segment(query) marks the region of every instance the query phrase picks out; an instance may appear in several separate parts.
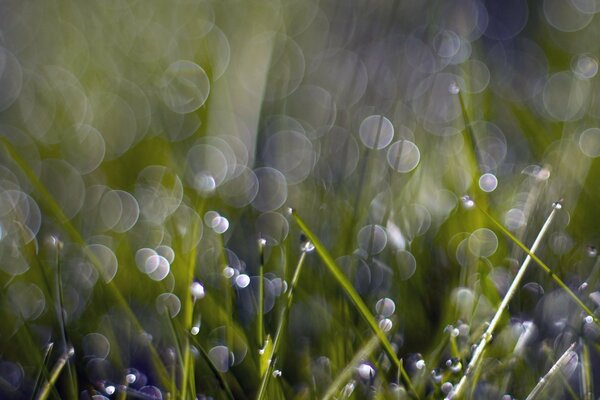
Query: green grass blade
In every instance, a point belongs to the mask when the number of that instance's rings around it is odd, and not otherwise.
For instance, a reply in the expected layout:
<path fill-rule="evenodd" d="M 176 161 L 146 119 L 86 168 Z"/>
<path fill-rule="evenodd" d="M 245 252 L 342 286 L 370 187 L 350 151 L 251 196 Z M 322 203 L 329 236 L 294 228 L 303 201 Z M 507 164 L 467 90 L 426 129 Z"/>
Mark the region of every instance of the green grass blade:
<path fill-rule="evenodd" d="M 531 252 L 529 248 L 526 246 L 498 221 L 482 208 L 478 207 L 478 209 L 501 231 L 519 247 L 545 271 L 550 275 L 550 276 L 572 299 L 587 315 L 591 317 L 596 324 L 600 327 L 600 320 L 590 308 L 586 306 L 572 290 L 553 272 L 551 268 L 547 265 L 537 256 Z"/>
<path fill-rule="evenodd" d="M 263 350 L 264 352 L 261 356 L 261 371 L 262 377 L 261 382 L 257 396 L 257 400 L 261 400 L 264 398 L 271 373 L 274 367 L 275 361 L 287 321 L 288 314 L 292 304 L 294 291 L 297 285 L 302 267 L 307 253 L 303 251 L 300 257 L 293 276 L 290 287 L 288 291 L 285 306 L 281 312 L 280 318 L 276 329 L 276 333 L 272 345 L 270 340 L 267 341 L 267 345 Z"/>
<path fill-rule="evenodd" d="M 314 245 L 316 250 L 329 270 L 356 308 L 361 316 L 379 339 L 385 351 L 406 382 L 407 385 L 414 395 L 418 397 L 410 379 L 403 366 L 386 336 L 379 327 L 374 317 L 359 295 L 340 269 L 327 249 L 294 210 L 292 210 L 292 216 L 303 232 Z"/>
<path fill-rule="evenodd" d="M 49 379 L 42 386 L 36 397 L 37 400 L 45 400 L 48 396 L 52 388 L 55 384 L 61 372 L 70 359 L 74 354 L 74 349 L 70 346 L 57 361 L 51 370 Z"/>
<path fill-rule="evenodd" d="M 266 243 L 265 239 L 260 238 L 258 241 L 259 251 L 259 292 L 258 307 L 257 314 L 258 312 L 257 323 L 257 336 L 259 349 L 263 349 L 264 345 L 264 250 Z"/>

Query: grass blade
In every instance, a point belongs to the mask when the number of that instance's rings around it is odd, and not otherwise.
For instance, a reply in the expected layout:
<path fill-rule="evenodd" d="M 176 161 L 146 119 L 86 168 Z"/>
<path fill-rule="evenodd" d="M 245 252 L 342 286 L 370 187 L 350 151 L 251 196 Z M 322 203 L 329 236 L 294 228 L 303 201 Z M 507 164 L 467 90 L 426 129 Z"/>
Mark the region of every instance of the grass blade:
<path fill-rule="evenodd" d="M 327 249 L 294 210 L 292 210 L 292 216 L 303 232 L 314 245 L 316 250 L 329 270 L 356 308 L 361 316 L 379 339 L 385 351 L 399 371 L 412 393 L 418 398 L 418 395 L 415 390 L 409 377 L 386 336 L 379 327 L 374 317 L 359 295 L 340 269 Z"/>
<path fill-rule="evenodd" d="M 591 309 L 584 304 L 579 298 L 552 270 L 549 266 L 548 266 L 509 231 L 505 227 L 482 208 L 478 207 L 479 210 L 501 231 L 508 237 L 541 267 L 572 299 L 599 327 L 600 325 L 600 320 Z M 562 207 L 561 203 L 557 202 L 556 205 L 561 205 L 558 208 Z"/>
<path fill-rule="evenodd" d="M 257 334 L 259 349 L 263 349 L 264 345 L 264 249 L 266 244 L 266 240 L 262 238 L 258 239 L 259 253 L 259 292 L 258 307 L 257 330 Z"/>
<path fill-rule="evenodd" d="M 449 396 L 449 398 L 459 397 L 464 389 L 470 376 L 472 376 L 480 361 L 487 346 L 491 341 L 496 328 L 509 304 L 509 303 L 519 288 L 520 284 L 534 253 L 537 249 L 549 227 L 559 207 L 555 206 L 549 215 L 537 236 L 532 246 L 530 251 L 515 276 L 509 288 L 487 328 L 483 334 L 480 343 L 476 348 L 466 369 L 464 374 L 457 385 Z"/>
<path fill-rule="evenodd" d="M 294 291 L 297 285 L 302 267 L 306 256 L 306 251 L 303 251 L 300 257 L 293 276 L 290 287 L 287 294 L 286 303 L 281 313 L 273 343 L 264 349 L 269 353 L 267 354 L 260 355 L 266 359 L 266 368 L 261 372 L 262 378 L 257 396 L 257 400 L 261 400 L 264 398 L 270 377 L 274 367 L 275 361 L 283 333 L 286 326 L 288 314 L 292 304 Z M 261 370 L 262 368 L 262 361 L 261 363 Z"/>
<path fill-rule="evenodd" d="M 61 356 L 57 361 L 51 370 L 49 378 L 40 389 L 36 398 L 38 400 L 45 400 L 48 396 L 51 390 L 59 376 L 62 370 L 68 362 L 70 358 L 74 355 L 74 351 L 73 347 L 69 347 Z"/>

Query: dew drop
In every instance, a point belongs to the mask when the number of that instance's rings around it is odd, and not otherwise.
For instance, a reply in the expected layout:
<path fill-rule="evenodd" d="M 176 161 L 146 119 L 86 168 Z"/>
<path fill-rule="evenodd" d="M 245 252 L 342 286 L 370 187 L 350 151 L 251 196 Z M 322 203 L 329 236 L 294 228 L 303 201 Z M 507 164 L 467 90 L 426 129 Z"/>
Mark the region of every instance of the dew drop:
<path fill-rule="evenodd" d="M 357 368 L 358 375 L 363 379 L 368 380 L 375 376 L 375 371 L 372 366 L 366 363 L 361 363 Z"/>
<path fill-rule="evenodd" d="M 460 88 L 456 81 L 452 81 L 449 86 L 448 89 L 449 93 L 455 95 L 459 93 L 460 92 Z"/>
<path fill-rule="evenodd" d="M 193 282 L 190 286 L 190 290 L 191 294 L 195 301 L 196 300 L 201 299 L 205 297 L 205 290 L 203 285 L 199 282 Z"/>
<path fill-rule="evenodd" d="M 465 195 L 461 197 L 461 201 L 463 208 L 467 209 L 472 209 L 475 205 L 475 203 L 471 197 L 467 195 Z"/>
<path fill-rule="evenodd" d="M 307 253 L 314 251 L 315 247 L 313 243 L 303 234 L 302 234 L 300 238 L 301 243 L 300 248 L 301 251 Z"/>

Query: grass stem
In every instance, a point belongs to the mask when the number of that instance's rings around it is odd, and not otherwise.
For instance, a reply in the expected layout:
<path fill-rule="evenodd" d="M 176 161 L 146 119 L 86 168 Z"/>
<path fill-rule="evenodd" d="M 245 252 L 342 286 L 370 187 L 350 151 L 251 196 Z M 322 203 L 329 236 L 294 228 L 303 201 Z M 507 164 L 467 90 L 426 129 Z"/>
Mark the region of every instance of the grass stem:
<path fill-rule="evenodd" d="M 472 376 L 479 363 L 484 352 L 487 346 L 491 341 L 495 330 L 510 302 L 520 286 L 523 277 L 531 260 L 533 255 L 544 237 L 559 207 L 555 206 L 552 210 L 537 236 L 533 244 L 529 253 L 521 265 L 510 286 L 506 294 L 502 300 L 495 314 L 490 322 L 473 354 L 464 374 L 448 398 L 455 398 L 460 397 L 465 387 L 470 376 Z"/>
<path fill-rule="evenodd" d="M 49 378 L 42 386 L 36 397 L 37 400 L 45 400 L 48 396 L 52 388 L 56 382 L 61 372 L 70 359 L 74 355 L 74 351 L 73 347 L 69 347 L 61 356 L 57 361 L 51 370 Z"/>
<path fill-rule="evenodd" d="M 361 316 L 369 326 L 379 339 L 388 356 L 394 365 L 399 371 L 410 391 L 419 399 L 418 395 L 408 375 L 391 344 L 384 333 L 379 327 L 377 322 L 359 295 L 340 269 L 327 249 L 294 210 L 292 210 L 292 216 L 300 228 L 314 245 L 316 250 L 331 273 L 354 305 Z"/>

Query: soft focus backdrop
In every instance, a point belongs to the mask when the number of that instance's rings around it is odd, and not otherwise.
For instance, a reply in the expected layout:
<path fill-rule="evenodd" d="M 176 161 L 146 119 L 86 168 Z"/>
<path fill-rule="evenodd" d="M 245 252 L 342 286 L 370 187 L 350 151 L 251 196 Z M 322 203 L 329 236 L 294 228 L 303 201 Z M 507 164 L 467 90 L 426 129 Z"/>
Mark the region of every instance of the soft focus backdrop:
<path fill-rule="evenodd" d="M 600 265 L 597 261 L 600 188 L 600 99 L 597 81 L 600 29 L 599 0 L 409 1 L 318 0 L 0 1 L 0 397 L 4 399 L 53 398 L 111 399 L 254 398 L 266 380 L 264 398 L 443 398 L 451 393 L 526 254 L 493 223 L 494 219 L 530 247 L 556 200 L 564 199 L 536 253 L 592 312 L 600 305 Z M 563 353 L 541 396 L 593 399 L 600 329 L 547 273 L 532 264 L 522 280 L 465 394 L 467 398 L 524 399 Z M 290 206 L 325 246 L 403 362 L 405 373 L 401 380 L 344 286 L 336 279 L 291 216 Z M 264 380 L 264 337 L 272 341 L 281 326 L 279 348 Z M 299 257 L 304 261 L 293 296 L 288 296 Z"/>

